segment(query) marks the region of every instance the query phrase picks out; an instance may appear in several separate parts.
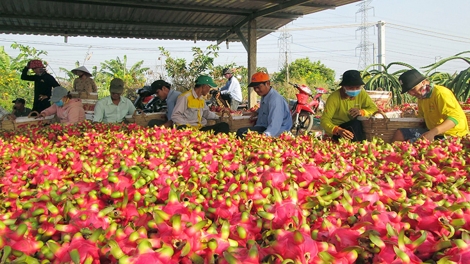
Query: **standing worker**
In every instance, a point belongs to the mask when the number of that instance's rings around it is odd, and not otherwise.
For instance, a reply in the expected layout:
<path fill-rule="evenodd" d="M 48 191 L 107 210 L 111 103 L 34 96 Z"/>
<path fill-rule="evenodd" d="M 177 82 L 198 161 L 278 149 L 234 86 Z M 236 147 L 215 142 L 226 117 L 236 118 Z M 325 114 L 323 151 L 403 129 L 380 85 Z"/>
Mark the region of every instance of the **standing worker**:
<path fill-rule="evenodd" d="M 221 97 L 229 103 L 231 110 L 236 111 L 237 111 L 239 105 L 241 104 L 242 100 L 242 96 L 241 87 L 239 82 L 237 78 L 233 76 L 233 74 L 231 70 L 227 68 L 223 69 L 223 75 L 227 80 L 226 84 L 220 89 Z"/>
<path fill-rule="evenodd" d="M 34 81 L 34 98 L 32 111 L 36 111 L 39 113 L 51 106 L 49 99 L 50 99 L 52 89 L 55 87 L 60 86 L 59 84 L 53 76 L 46 72 L 44 64 L 41 60 L 30 60 L 27 65 L 22 71 L 21 80 Z M 28 70 L 31 69 L 34 71 L 35 75 L 28 75 Z"/>
<path fill-rule="evenodd" d="M 72 73 L 78 76 L 78 78 L 74 79 L 73 86 L 73 91 L 76 92 L 85 92 L 88 94 L 97 92 L 97 88 L 96 84 L 92 78 L 92 74 L 89 72 L 85 66 L 81 66 L 71 71 Z"/>

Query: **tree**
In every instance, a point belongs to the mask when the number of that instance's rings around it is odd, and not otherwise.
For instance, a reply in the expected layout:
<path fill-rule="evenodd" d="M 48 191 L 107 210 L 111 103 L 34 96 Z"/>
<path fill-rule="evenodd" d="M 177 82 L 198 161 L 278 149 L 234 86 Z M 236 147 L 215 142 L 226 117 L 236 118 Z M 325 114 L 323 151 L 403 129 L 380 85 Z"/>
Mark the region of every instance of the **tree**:
<path fill-rule="evenodd" d="M 279 87 L 279 91 L 285 98 L 295 98 L 296 89 L 287 83 L 287 76 L 289 76 L 289 82 L 305 84 L 310 87 L 323 87 L 327 89 L 331 89 L 336 86 L 334 85 L 335 77 L 335 73 L 333 69 L 328 68 L 319 61 L 311 62 L 309 58 L 303 58 L 296 60 L 287 66 L 284 66 L 279 73 L 273 75 L 274 83 Z"/>
<path fill-rule="evenodd" d="M 24 98 L 28 107 L 32 107 L 33 97 L 33 82 L 24 81 L 20 78 L 22 69 L 26 66 L 28 61 L 32 59 L 40 59 L 45 61 L 39 57 L 47 54 L 47 52 L 30 47 L 15 43 L 10 46 L 14 49 L 19 49 L 20 53 L 15 57 L 9 56 L 5 51 L 3 46 L 0 47 L 0 105 L 9 111 L 12 107 L 12 100 L 19 97 Z"/>
<path fill-rule="evenodd" d="M 101 63 L 101 69 L 98 71 L 96 67 L 93 68 L 92 74 L 97 85 L 98 89 L 99 97 L 103 97 L 109 95 L 109 84 L 113 78 L 121 78 L 125 82 L 126 86 L 125 90 L 123 94 L 125 96 L 131 98 L 135 97 L 135 92 L 136 88 L 140 88 L 144 86 L 146 82 L 146 75 L 149 68 L 143 67 L 142 66 L 144 62 L 143 60 L 137 62 L 128 69 L 127 66 L 127 57 L 125 54 L 123 60 L 118 57 L 115 59 L 107 60 Z"/>
<path fill-rule="evenodd" d="M 187 91 L 194 87 L 194 83 L 197 77 L 202 74 L 209 74 L 213 70 L 214 64 L 213 65 L 214 60 L 218 55 L 219 46 L 215 45 L 210 45 L 204 51 L 198 47 L 192 47 L 193 55 L 193 60 L 188 63 L 184 58 L 172 58 L 170 52 L 161 47 L 159 48 L 163 56 L 166 56 L 165 65 L 165 69 L 167 72 L 175 89 L 181 91 Z"/>

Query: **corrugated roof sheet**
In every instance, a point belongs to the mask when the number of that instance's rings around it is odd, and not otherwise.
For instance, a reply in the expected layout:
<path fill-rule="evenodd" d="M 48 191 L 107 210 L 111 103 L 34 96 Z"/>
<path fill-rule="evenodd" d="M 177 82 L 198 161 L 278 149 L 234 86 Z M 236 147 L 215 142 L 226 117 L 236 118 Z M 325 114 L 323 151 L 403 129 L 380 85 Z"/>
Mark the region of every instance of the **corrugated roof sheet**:
<path fill-rule="evenodd" d="M 223 41 L 227 39 L 231 41 L 240 41 L 236 33 L 238 29 L 246 37 L 247 31 L 246 24 L 251 18 L 256 18 L 258 31 L 257 38 L 259 39 L 301 16 L 337 7 L 359 1 L 359 0 L 248 0 L 76 0 L 72 1 L 68 0 L 0 0 L 0 32 L 5 33 L 47 35 L 134 38 L 163 39 Z"/>

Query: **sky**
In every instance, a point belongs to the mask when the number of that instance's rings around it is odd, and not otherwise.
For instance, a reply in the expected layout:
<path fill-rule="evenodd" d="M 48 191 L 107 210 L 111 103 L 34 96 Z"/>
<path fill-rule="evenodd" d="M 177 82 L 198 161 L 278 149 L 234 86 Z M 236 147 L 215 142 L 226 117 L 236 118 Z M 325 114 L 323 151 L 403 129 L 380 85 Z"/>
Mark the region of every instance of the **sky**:
<path fill-rule="evenodd" d="M 363 17 L 359 12 L 361 2 L 351 4 L 301 17 L 285 26 L 282 30 L 271 33 L 258 41 L 257 66 L 266 67 L 270 73 L 278 71 L 287 60 L 284 51 L 288 51 L 288 63 L 300 58 L 308 58 L 312 61 L 319 61 L 329 68 L 334 70 L 338 79 L 344 71 L 351 69 L 359 69 L 366 59 L 367 64 L 375 63 L 377 54 L 378 38 L 376 22 L 385 21 L 385 65 L 394 62 L 405 62 L 419 69 L 437 61 L 464 51 L 470 51 L 470 18 L 467 13 L 470 8 L 470 0 L 368 0 L 367 5 L 367 22 L 374 24 L 367 28 L 367 57 L 362 56 L 360 46 L 363 38 L 359 29 Z M 15 42 L 47 51 L 48 55 L 43 58 L 52 66 L 47 70 L 56 76 L 65 77 L 65 73 L 60 71 L 60 67 L 74 69 L 76 60 L 91 70 L 92 66 L 98 66 L 104 61 L 127 55 L 128 67 L 137 62 L 143 60 L 143 65 L 158 73 L 162 72 L 163 59 L 158 48 L 163 47 L 170 52 L 172 57 L 192 60 L 191 48 L 196 46 L 204 49 L 215 42 L 193 41 L 126 39 L 78 37 L 69 37 L 66 44 L 63 37 L 0 34 L 0 46 L 4 46 L 7 53 L 12 56 L 16 56 L 18 51 L 11 49 L 10 45 Z M 247 54 L 242 44 L 235 42 L 229 44 L 228 50 L 224 42 L 220 46 L 219 57 L 214 60 L 216 65 L 233 64 L 247 66 Z M 469 65 L 461 61 L 444 63 L 437 71 L 452 73 L 466 69 Z M 392 71 L 400 69 L 393 66 Z M 149 84 L 155 80 L 148 80 Z"/>

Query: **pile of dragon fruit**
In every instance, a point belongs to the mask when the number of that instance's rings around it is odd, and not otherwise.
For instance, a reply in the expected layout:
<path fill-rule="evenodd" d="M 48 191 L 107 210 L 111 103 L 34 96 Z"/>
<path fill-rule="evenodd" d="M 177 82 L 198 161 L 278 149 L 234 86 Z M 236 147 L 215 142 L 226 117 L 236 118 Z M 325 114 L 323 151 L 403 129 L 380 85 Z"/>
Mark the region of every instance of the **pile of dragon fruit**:
<path fill-rule="evenodd" d="M 470 138 L 451 138 L 444 141 L 386 144 L 379 140 L 361 143 L 342 141 L 338 143 L 307 136 L 270 138 L 252 133 L 243 141 L 232 135 L 214 135 L 197 131 L 139 127 L 135 124 L 123 125 L 92 124 L 85 122 L 73 127 L 54 125 L 43 128 L 35 127 L 19 132 L 2 132 L 0 142 L 0 263 L 293 263 L 467 263 L 470 256 Z"/>

